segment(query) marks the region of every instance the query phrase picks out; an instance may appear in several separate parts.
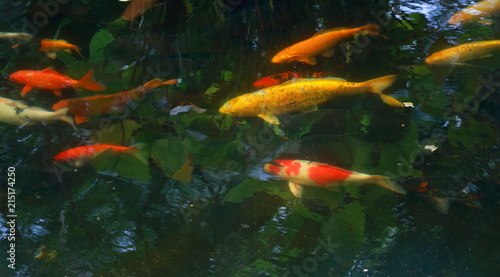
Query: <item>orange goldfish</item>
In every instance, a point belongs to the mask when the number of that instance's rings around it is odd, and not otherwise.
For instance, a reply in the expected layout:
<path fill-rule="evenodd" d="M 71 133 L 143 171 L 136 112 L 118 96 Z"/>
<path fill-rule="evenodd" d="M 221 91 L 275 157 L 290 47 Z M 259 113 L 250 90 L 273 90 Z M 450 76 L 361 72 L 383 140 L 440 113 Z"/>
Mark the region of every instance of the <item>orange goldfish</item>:
<path fill-rule="evenodd" d="M 278 160 L 264 165 L 264 170 L 268 173 L 275 175 L 289 182 L 289 187 L 293 195 L 300 199 L 303 193 L 303 185 L 315 187 L 320 187 L 332 190 L 349 183 L 364 183 L 375 184 L 401 194 L 406 194 L 406 190 L 397 184 L 393 182 L 388 177 L 377 175 L 371 175 L 347 170 L 327 164 L 314 162 L 303 160 Z"/>
<path fill-rule="evenodd" d="M 131 0 L 129 4 L 123 14 L 121 18 L 123 20 L 127 21 L 131 21 L 135 19 L 136 17 L 140 16 L 148 10 L 154 7 L 157 1 L 158 0 Z"/>
<path fill-rule="evenodd" d="M 72 87 L 78 90 L 82 88 L 94 91 L 101 91 L 107 88 L 96 82 L 91 80 L 92 75 L 92 71 L 89 71 L 81 80 L 74 80 L 60 73 L 49 67 L 41 71 L 33 70 L 21 70 L 14 73 L 9 76 L 9 79 L 14 82 L 25 85 L 21 92 L 21 96 L 25 97 L 27 93 L 36 87 L 47 90 L 53 90 L 54 94 L 62 98 L 61 90 L 65 88 Z"/>
<path fill-rule="evenodd" d="M 41 42 L 41 46 L 38 50 L 38 51 L 45 52 L 48 57 L 52 59 L 56 59 L 56 51 L 61 50 L 69 52 L 71 52 L 71 50 L 75 51 L 78 55 L 84 59 L 85 59 L 81 53 L 80 54 L 80 49 L 78 46 L 71 44 L 64 40 L 59 40 L 43 39 Z"/>
<path fill-rule="evenodd" d="M 139 151 L 145 145 L 141 143 L 126 147 L 127 146 L 121 146 L 106 144 L 99 144 L 83 146 L 70 149 L 62 152 L 55 156 L 54 159 L 59 162 L 72 162 L 77 167 L 83 166 L 85 163 L 90 162 L 94 158 L 105 151 L 109 150 L 116 153 L 128 153 L 132 155 L 138 159 L 142 162 L 147 164 L 146 158 L 141 155 Z"/>
<path fill-rule="evenodd" d="M 52 110 L 58 110 L 64 108 L 69 108 L 69 113 L 73 115 L 76 123 L 79 124 L 90 120 L 90 117 L 94 116 L 110 114 L 120 114 L 125 112 L 127 105 L 130 101 L 140 99 L 147 91 L 162 85 L 170 85 L 178 83 L 178 79 L 169 80 L 164 82 L 160 79 L 155 79 L 150 81 L 138 88 L 130 90 L 109 95 L 96 95 L 88 97 L 83 97 L 61 100 L 52 106 Z"/>
<path fill-rule="evenodd" d="M 500 50 L 500 40 L 492 40 L 488 41 L 480 41 L 468 43 L 463 44 L 458 46 L 443 50 L 434 53 L 425 60 L 425 63 L 431 66 L 446 66 L 461 65 L 465 62 L 480 58 L 484 58 L 492 56 L 492 52 L 496 50 Z"/>
<path fill-rule="evenodd" d="M 500 0 L 483 0 L 473 5 L 469 6 L 462 10 L 456 13 L 448 20 L 448 24 L 453 25 L 458 25 L 465 24 L 476 21 L 489 25 L 492 23 L 488 21 L 483 19 L 492 15 L 498 14 L 500 11 Z"/>
<path fill-rule="evenodd" d="M 386 104 L 396 107 L 405 107 L 402 103 L 390 96 L 380 93 L 392 84 L 396 79 L 397 75 L 390 75 L 363 82 L 356 83 L 347 81 L 340 78 L 316 78 L 296 79 L 288 81 L 282 84 L 259 90 L 255 92 L 242 95 L 232 99 L 227 102 L 220 108 L 219 112 L 239 117 L 257 116 L 272 124 L 279 124 L 279 119 L 275 116 L 298 111 L 306 111 L 315 110 L 317 105 L 327 101 L 338 95 L 365 93 L 377 93 Z"/>
<path fill-rule="evenodd" d="M 337 28 L 318 32 L 312 37 L 306 40 L 297 43 L 283 50 L 274 56 L 271 61 L 274 63 L 279 63 L 295 61 L 300 61 L 312 65 L 316 64 L 316 60 L 315 56 L 320 55 L 320 54 L 326 57 L 333 57 L 333 47 L 337 45 L 340 41 L 353 38 L 357 34 L 368 34 L 379 35 L 379 31 L 380 27 L 376 25 L 366 25 L 358 28 Z"/>

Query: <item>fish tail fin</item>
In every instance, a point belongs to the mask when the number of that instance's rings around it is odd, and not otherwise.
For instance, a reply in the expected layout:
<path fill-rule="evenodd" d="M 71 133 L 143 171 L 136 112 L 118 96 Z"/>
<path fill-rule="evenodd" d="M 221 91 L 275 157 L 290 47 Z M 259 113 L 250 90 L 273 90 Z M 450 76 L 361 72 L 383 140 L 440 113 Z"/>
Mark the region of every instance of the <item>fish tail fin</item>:
<path fill-rule="evenodd" d="M 147 145 L 144 143 L 136 143 L 138 144 L 131 145 L 130 148 L 130 154 L 132 155 L 145 164 L 148 164 L 148 161 L 146 157 L 145 158 L 141 152 L 141 150 Z"/>
<path fill-rule="evenodd" d="M 69 101 L 67 100 L 62 100 L 58 102 L 53 105 L 52 108 L 54 111 L 63 109 L 64 108 L 68 107 L 68 105 Z"/>
<path fill-rule="evenodd" d="M 361 28 L 363 33 L 366 34 L 376 35 L 380 35 L 379 30 L 380 32 L 380 26 L 373 24 L 368 24 L 370 25 L 366 25 L 359 28 Z"/>
<path fill-rule="evenodd" d="M 398 184 L 394 182 L 391 178 L 384 176 L 376 175 L 372 175 L 372 181 L 379 186 L 393 191 L 400 194 L 405 194 L 407 193 L 405 189 Z"/>
<path fill-rule="evenodd" d="M 378 94 L 385 103 L 391 106 L 398 107 L 404 107 L 404 105 L 393 97 L 383 94 L 382 93 L 385 89 L 392 85 L 395 80 L 397 79 L 397 75 L 389 75 L 377 78 L 362 83 L 370 87 L 370 91 L 374 93 Z"/>
<path fill-rule="evenodd" d="M 88 90 L 97 91 L 101 91 L 106 89 L 106 87 L 92 80 L 93 72 L 90 70 L 86 75 L 75 84 L 74 85 L 75 89 L 83 88 Z"/>
<path fill-rule="evenodd" d="M 76 128 L 75 123 L 73 117 L 67 115 L 68 107 L 65 108 L 59 109 L 58 109 L 54 112 L 58 118 L 62 121 L 67 123 L 71 125 L 75 131 L 78 131 L 77 126 Z"/>
<path fill-rule="evenodd" d="M 426 197 L 430 205 L 434 208 L 440 212 L 444 214 L 448 214 L 450 204 L 450 200 L 449 199 L 444 197 L 440 197 L 433 193 L 428 194 Z"/>

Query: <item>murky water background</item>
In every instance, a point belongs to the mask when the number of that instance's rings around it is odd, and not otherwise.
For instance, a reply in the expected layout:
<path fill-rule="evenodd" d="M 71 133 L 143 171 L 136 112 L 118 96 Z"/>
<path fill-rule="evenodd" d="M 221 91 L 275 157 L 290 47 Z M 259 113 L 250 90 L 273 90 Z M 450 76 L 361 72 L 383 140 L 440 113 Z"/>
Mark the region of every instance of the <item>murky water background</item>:
<path fill-rule="evenodd" d="M 34 40 L 12 49 L 9 41 L 1 41 L 0 56 L 3 66 L 0 90 L 2 97 L 18 99 L 21 86 L 8 81 L 9 74 L 22 69 L 41 69 L 51 66 L 65 74 L 81 76 L 91 68 L 96 79 L 107 85 L 110 93 L 132 89 L 154 78 L 183 79 L 180 84 L 156 89 L 122 115 L 96 119 L 78 126 L 78 133 L 63 124 L 16 127 L 1 124 L 0 160 L 2 167 L 0 276 L 496 276 L 499 266 L 498 208 L 500 99 L 497 88 L 500 81 L 499 54 L 458 67 L 441 84 L 423 62 L 430 53 L 461 43 L 499 38 L 498 19 L 489 26 L 476 23 L 459 27 L 449 27 L 446 20 L 455 12 L 474 1 L 202 1 L 162 1 L 134 21 L 117 21 L 128 4 L 117 1 L 57 1 L 47 13 L 39 1 L 0 1 L 0 31 L 27 31 L 35 35 Z M 322 104 L 317 112 L 281 115 L 282 127 L 271 127 L 259 118 L 232 118 L 217 111 L 227 99 L 255 90 L 252 84 L 260 78 L 290 70 L 306 75 L 320 72 L 355 82 L 397 73 L 397 81 L 386 92 L 402 101 L 412 101 L 414 108 L 393 110 L 369 95 L 342 98 Z M 287 183 L 264 173 L 262 165 L 278 158 L 314 160 L 357 171 L 396 177 L 409 193 L 403 196 L 374 186 L 347 187 L 339 192 L 308 188 L 300 202 L 290 193 Z M 333 58 L 319 58 L 315 66 L 299 63 L 271 64 L 270 59 L 280 50 L 325 28 L 361 26 L 370 23 L 381 25 L 383 37 L 367 36 L 339 45 Z M 147 166 L 130 157 L 102 154 L 89 165 L 76 169 L 53 162 L 53 155 L 77 145 L 98 142 L 122 144 L 145 143 L 150 158 Z M 7 267 L 8 245 L 7 168 L 16 167 L 16 270 Z M 57 36 L 80 46 L 87 61 L 64 52 L 53 61 L 37 50 L 37 40 Z M 31 104 L 49 108 L 59 97 L 34 91 L 25 100 Z M 446 215 L 436 209 L 427 190 L 421 190 L 424 182 L 440 197 L 452 201 Z M 185 102 L 205 108 L 207 112 L 169 112 Z M 67 98 L 93 94 L 68 90 L 63 93 Z"/>

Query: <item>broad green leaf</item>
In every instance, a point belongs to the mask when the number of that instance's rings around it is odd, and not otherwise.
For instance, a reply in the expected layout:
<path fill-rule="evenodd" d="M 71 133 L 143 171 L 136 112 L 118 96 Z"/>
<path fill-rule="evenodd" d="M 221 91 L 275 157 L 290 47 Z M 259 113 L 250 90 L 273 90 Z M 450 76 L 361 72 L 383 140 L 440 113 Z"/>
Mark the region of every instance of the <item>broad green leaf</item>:
<path fill-rule="evenodd" d="M 183 140 L 180 136 L 168 136 L 168 138 L 159 139 L 155 141 L 151 149 L 151 155 L 155 163 L 161 168 L 165 175 L 170 177 L 174 175 L 174 173 L 180 169 L 186 161 L 186 154 L 184 149 Z"/>
<path fill-rule="evenodd" d="M 93 64 L 100 63 L 98 62 L 103 62 L 105 58 L 104 53 L 104 49 L 107 45 L 113 41 L 114 41 L 114 37 L 110 32 L 105 29 L 102 29 L 94 35 L 90 42 L 89 47 L 89 59 L 88 63 Z"/>

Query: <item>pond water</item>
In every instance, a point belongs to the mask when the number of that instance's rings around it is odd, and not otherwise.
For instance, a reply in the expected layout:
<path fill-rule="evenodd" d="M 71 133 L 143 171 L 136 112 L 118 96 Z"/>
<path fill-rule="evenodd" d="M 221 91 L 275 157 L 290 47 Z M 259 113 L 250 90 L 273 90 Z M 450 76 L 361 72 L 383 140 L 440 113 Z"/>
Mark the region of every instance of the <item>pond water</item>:
<path fill-rule="evenodd" d="M 218 0 L 137 0 L 133 1 L 61 0 L 21 1 L 0 0 L 0 32 L 28 32 L 33 38 L 7 38 L 0 40 L 1 77 L 0 96 L 50 111 L 60 100 L 97 95 L 98 102 L 78 102 L 66 112 L 77 121 L 76 130 L 60 119 L 16 126 L 0 123 L 0 146 L 1 276 L 448 276 L 497 276 L 500 269 L 499 225 L 500 93 L 500 52 L 496 48 L 477 58 L 443 67 L 428 66 L 424 61 L 434 52 L 469 42 L 500 39 L 500 22 L 495 15 L 462 25 L 449 25 L 448 18 L 476 1 L 395 1 L 355 0 L 348 1 Z M 406 107 L 390 107 L 375 93 L 348 93 L 312 107 L 316 109 L 279 115 L 280 124 L 273 125 L 256 116 L 232 116 L 219 112 L 224 103 L 235 97 L 258 90 L 256 82 L 271 85 L 294 77 L 311 78 L 339 77 L 352 82 L 361 82 L 388 75 L 397 75 L 397 79 L 382 92 L 404 103 Z M 403 195 L 372 184 L 347 184 L 335 190 L 305 186 L 301 198 L 294 197 L 286 180 L 265 172 L 264 165 L 279 159 L 312 161 L 372 175 L 386 176 L 409 192 Z M 323 30 L 360 27 L 369 24 L 380 25 L 380 34 L 359 34 L 341 41 L 328 56 L 317 55 L 315 65 L 298 61 L 271 63 L 271 59 L 282 50 Z M 49 68 L 78 81 L 90 70 L 101 88 L 72 83 L 57 96 L 51 90 L 36 88 L 22 97 L 23 84 L 9 80 L 10 75 L 20 70 L 42 70 Z M 107 150 L 78 164 L 77 158 L 55 159 L 58 154 L 71 148 L 99 144 L 139 146 L 137 151 Z M 80 48 L 66 49 L 39 51 L 41 39 L 62 39 Z M 0 106 L 14 116 L 34 110 L 13 105 Z M 303 100 L 278 98 L 272 101 L 284 106 L 295 105 Z M 78 121 L 78 109 L 95 109 L 99 111 Z M 125 91 L 110 104 L 103 97 Z M 50 75 L 42 75 L 32 82 L 48 79 Z M 169 84 L 147 82 L 159 78 Z"/>

